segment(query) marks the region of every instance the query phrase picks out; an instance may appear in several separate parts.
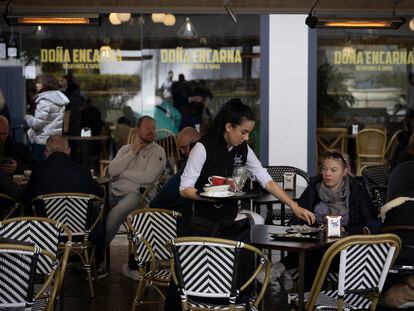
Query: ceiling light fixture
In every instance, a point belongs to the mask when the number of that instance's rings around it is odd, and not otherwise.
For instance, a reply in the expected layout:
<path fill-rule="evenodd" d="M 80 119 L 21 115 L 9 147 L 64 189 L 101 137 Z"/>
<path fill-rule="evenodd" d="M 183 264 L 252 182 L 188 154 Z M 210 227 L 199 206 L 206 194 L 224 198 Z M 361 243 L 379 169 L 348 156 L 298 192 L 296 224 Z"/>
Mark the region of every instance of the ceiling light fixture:
<path fill-rule="evenodd" d="M 50 37 L 50 33 L 46 26 L 38 25 L 35 30 L 34 33 L 35 37 L 38 38 L 48 38 Z"/>
<path fill-rule="evenodd" d="M 165 18 L 166 13 L 152 13 L 151 18 L 154 23 L 163 23 Z"/>
<path fill-rule="evenodd" d="M 116 13 L 118 18 L 121 22 L 128 22 L 131 18 L 131 13 Z"/>
<path fill-rule="evenodd" d="M 110 13 L 109 16 L 109 20 L 112 25 L 120 25 L 122 23 L 120 19 L 118 17 L 117 13 Z"/>
<path fill-rule="evenodd" d="M 186 21 L 185 22 L 181 27 L 177 33 L 177 36 L 181 38 L 188 39 L 192 39 L 197 37 L 198 35 L 196 30 L 189 17 L 186 17 Z"/>
<path fill-rule="evenodd" d="M 409 27 L 411 31 L 414 31 L 414 18 L 412 18 L 409 23 Z"/>
<path fill-rule="evenodd" d="M 103 44 L 100 48 L 100 53 L 102 58 L 109 58 L 111 50 L 110 44 L 110 39 L 108 38 L 104 38 L 103 40 Z"/>
<path fill-rule="evenodd" d="M 164 25 L 167 26 L 174 26 L 176 22 L 176 19 L 174 15 L 172 14 L 166 14 L 164 20 Z"/>
<path fill-rule="evenodd" d="M 231 5 L 230 7 L 231 3 L 230 4 L 231 0 L 224 0 L 223 3 L 225 9 L 230 16 L 234 22 L 235 24 L 237 21 L 237 20 L 236 16 L 232 10 Z"/>
<path fill-rule="evenodd" d="M 392 17 L 318 17 L 312 14 L 319 0 L 316 0 L 309 13 L 304 23 L 312 29 L 317 28 L 344 29 L 397 29 L 405 23 L 405 19 L 401 17 L 395 17 L 395 8 L 398 0 L 393 0 L 393 8 Z"/>

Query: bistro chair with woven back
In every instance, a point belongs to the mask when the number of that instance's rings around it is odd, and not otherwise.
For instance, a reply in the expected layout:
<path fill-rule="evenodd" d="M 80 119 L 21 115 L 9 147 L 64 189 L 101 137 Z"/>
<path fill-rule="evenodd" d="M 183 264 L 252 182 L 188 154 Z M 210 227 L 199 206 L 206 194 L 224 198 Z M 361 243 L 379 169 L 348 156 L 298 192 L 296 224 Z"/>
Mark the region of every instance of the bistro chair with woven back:
<path fill-rule="evenodd" d="M 275 182 L 279 183 L 283 183 L 284 179 L 284 173 L 293 173 L 301 177 L 305 181 L 306 185 L 309 185 L 310 177 L 308 173 L 296 167 L 288 166 L 267 166 L 265 167 L 269 174 Z M 267 224 L 273 224 L 273 220 L 278 220 L 279 218 L 282 222 L 282 226 L 284 224 L 285 216 L 289 216 L 282 214 L 274 215 L 273 208 L 273 204 L 266 204 L 267 208 L 267 216 L 265 222 Z M 256 209 L 259 208 L 263 204 L 258 200 L 254 200 L 253 202 Z"/>
<path fill-rule="evenodd" d="M 305 294 L 306 310 L 375 310 L 388 273 L 391 266 L 397 257 L 401 247 L 401 240 L 394 234 L 381 234 L 377 235 L 354 235 L 343 238 L 331 245 L 325 253 L 320 264 L 310 292 Z M 336 256 L 339 256 L 339 264 L 338 285 L 336 289 L 322 289 L 333 261 Z M 292 309 L 295 309 L 298 297 L 292 293 L 289 298 Z"/>
<path fill-rule="evenodd" d="M 167 242 L 176 237 L 177 220 L 179 213 L 173 210 L 145 208 L 139 209 L 130 214 L 127 219 L 128 228 L 133 242 L 132 253 L 139 270 L 139 279 L 134 299 L 132 305 L 132 310 L 143 304 L 159 304 L 164 302 L 165 298 L 164 294 L 159 287 L 168 287 L 171 280 L 171 274 L 169 267 L 170 252 L 167 247 Z M 154 288 L 159 295 L 161 299 L 155 300 L 143 300 L 146 290 L 150 287 Z"/>
<path fill-rule="evenodd" d="M 341 154 L 347 153 L 347 140 L 348 130 L 345 128 L 317 128 L 317 153 L 318 165 L 317 170 L 319 173 L 322 160 L 323 153 L 337 151 L 343 153 Z"/>
<path fill-rule="evenodd" d="M 365 182 L 369 194 L 375 207 L 379 210 L 387 201 L 387 189 L 389 173 L 389 169 L 388 165 L 382 164 L 384 165 L 374 165 L 364 166 L 361 171 L 362 171 L 362 176 Z"/>
<path fill-rule="evenodd" d="M 371 128 L 364 129 L 359 131 L 356 137 L 356 175 L 361 177 L 362 167 L 365 165 L 380 165 L 384 164 L 386 144 L 386 133 L 382 130 Z"/>
<path fill-rule="evenodd" d="M 1 207 L 0 212 L 0 219 L 6 219 L 14 216 L 18 216 L 23 211 L 23 207 L 22 203 L 14 199 L 10 196 L 6 194 L 2 193 L 0 193 L 0 203 Z"/>
<path fill-rule="evenodd" d="M 385 152 L 385 164 L 388 166 L 393 159 L 395 158 L 399 141 L 399 138 L 402 134 L 403 136 L 403 130 L 400 129 L 394 132 L 394 133 L 387 144 Z"/>
<path fill-rule="evenodd" d="M 39 306 L 37 302 L 51 285 L 59 282 L 59 275 L 56 271 L 58 266 L 58 260 L 56 256 L 48 251 L 32 244 L 2 238 L 0 241 L 0 310 L 24 311 L 45 310 L 53 310 L 55 295 L 55 290 L 50 297 L 46 307 L 42 302 Z M 41 263 L 41 258 L 51 263 L 51 269 L 48 274 L 42 280 L 40 285 L 35 287 L 37 276 L 37 272 Z"/>
<path fill-rule="evenodd" d="M 391 171 L 389 176 L 386 203 L 381 208 L 379 215 L 383 224 L 380 230 L 385 233 L 393 233 L 398 235 L 402 241 L 402 248 L 395 264 L 392 268 L 392 272 L 399 275 L 393 279 L 402 279 L 409 274 L 414 274 L 414 219 L 413 215 L 414 203 L 414 161 L 407 161 L 399 164 Z M 414 303 L 410 306 L 414 308 Z M 412 297 L 409 301 L 413 302 Z"/>
<path fill-rule="evenodd" d="M 378 235 L 354 235 L 343 238 L 331 245 L 325 253 L 320 264 L 310 292 L 305 294 L 306 310 L 376 310 L 379 298 L 384 285 L 385 280 L 391 266 L 397 257 L 401 246 L 401 240 L 394 234 L 382 234 Z M 336 289 L 323 290 L 323 286 L 335 256 L 339 256 L 339 266 L 338 285 Z M 290 294 L 290 303 L 294 309 L 297 301 L 297 296 Z"/>
<path fill-rule="evenodd" d="M 103 217 L 103 199 L 92 194 L 82 193 L 51 193 L 37 196 L 33 199 L 32 203 L 35 215 L 53 219 L 66 225 L 71 232 L 73 241 L 72 244 L 71 253 L 77 255 L 82 261 L 84 270 L 86 271 L 89 284 L 91 298 L 94 298 L 94 289 L 92 281 L 92 271 L 95 275 L 95 280 L 97 279 L 96 275 L 95 254 L 95 245 L 89 240 L 91 232 L 94 230 Z"/>
<path fill-rule="evenodd" d="M 168 163 L 171 167 L 172 172 L 174 175 L 177 171 L 178 164 L 180 161 L 180 156 L 177 139 L 176 135 L 167 129 L 158 129 L 156 132 L 156 141 L 159 145 L 163 147 L 165 151 Z"/>
<path fill-rule="evenodd" d="M 58 270 L 56 279 L 38 298 L 36 302 L 36 306 L 46 305 L 51 299 L 51 297 L 59 298 L 66 268 L 66 264 L 72 243 L 72 234 L 64 224 L 52 219 L 39 217 L 21 217 L 4 220 L 0 222 L 0 237 L 25 243 L 29 243 L 34 245 L 49 252 L 59 259 Z M 36 274 L 42 280 L 49 276 L 56 268 L 53 261 L 47 256 L 39 256 L 37 265 Z"/>
<path fill-rule="evenodd" d="M 244 242 L 216 238 L 200 237 L 182 237 L 171 240 L 172 251 L 171 268 L 174 281 L 177 285 L 181 299 L 182 310 L 257 310 L 267 288 L 270 270 L 270 263 L 266 255 L 260 250 Z M 239 280 L 239 267 L 247 252 L 256 256 L 256 267 L 246 280 Z M 261 270 L 265 270 L 265 278 L 260 291 L 244 295 Z"/>

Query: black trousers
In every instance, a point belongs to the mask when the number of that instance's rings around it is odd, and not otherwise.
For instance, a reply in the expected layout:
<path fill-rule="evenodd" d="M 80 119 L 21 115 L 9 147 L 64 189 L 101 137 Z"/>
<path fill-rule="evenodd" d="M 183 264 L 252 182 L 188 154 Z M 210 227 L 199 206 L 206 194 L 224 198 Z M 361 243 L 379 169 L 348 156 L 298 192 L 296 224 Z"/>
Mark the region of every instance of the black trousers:
<path fill-rule="evenodd" d="M 194 215 L 188 218 L 180 218 L 177 224 L 177 237 L 190 236 L 197 236 L 221 238 L 246 242 L 247 244 L 250 240 L 250 225 L 248 219 L 243 219 L 239 221 L 233 221 L 213 222 L 209 221 L 204 218 L 198 217 Z M 252 253 L 244 250 L 241 251 L 240 258 L 238 280 L 239 285 L 244 284 L 253 272 L 255 259 Z M 171 282 L 167 292 L 164 310 L 167 311 L 177 311 L 181 310 L 181 301 L 177 287 L 173 280 Z M 251 285 L 240 298 L 248 297 L 250 292 L 254 290 Z M 221 301 L 214 300 L 215 303 Z M 213 300 L 208 300 L 212 302 Z"/>

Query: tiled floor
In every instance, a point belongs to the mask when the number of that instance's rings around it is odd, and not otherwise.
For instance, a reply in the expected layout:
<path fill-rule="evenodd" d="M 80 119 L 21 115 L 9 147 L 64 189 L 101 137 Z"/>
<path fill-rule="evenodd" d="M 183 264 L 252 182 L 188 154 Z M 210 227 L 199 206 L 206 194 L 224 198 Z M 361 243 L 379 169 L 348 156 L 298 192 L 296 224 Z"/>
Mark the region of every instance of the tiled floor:
<path fill-rule="evenodd" d="M 118 235 L 111 246 L 111 273 L 108 277 L 95 283 L 95 299 L 90 298 L 88 283 L 85 280 L 85 273 L 74 265 L 69 266 L 66 273 L 63 291 L 63 302 L 61 310 L 68 311 L 111 311 L 130 310 L 132 299 L 134 295 L 136 287 L 136 282 L 125 277 L 121 273 L 122 265 L 126 262 L 127 254 L 127 245 L 125 235 Z M 272 286 L 270 294 L 266 295 L 264 310 L 289 310 L 284 298 L 288 294 L 276 292 Z M 163 306 L 146 306 L 139 309 L 142 310 L 152 310 L 156 311 L 163 310 Z"/>

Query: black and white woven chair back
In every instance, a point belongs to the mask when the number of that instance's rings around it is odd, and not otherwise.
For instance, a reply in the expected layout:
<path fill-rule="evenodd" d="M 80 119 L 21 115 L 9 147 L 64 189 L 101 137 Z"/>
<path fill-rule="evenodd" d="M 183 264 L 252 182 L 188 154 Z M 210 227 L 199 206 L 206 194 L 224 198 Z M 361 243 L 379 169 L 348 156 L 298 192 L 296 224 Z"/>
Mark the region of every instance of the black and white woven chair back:
<path fill-rule="evenodd" d="M 170 252 L 167 248 L 166 243 L 175 237 L 176 237 L 177 223 L 177 218 L 179 213 L 174 211 L 170 213 L 166 212 L 149 211 L 147 212 L 142 212 L 129 216 L 129 220 L 136 232 L 133 238 L 136 248 L 135 259 L 139 265 L 152 260 L 151 254 L 146 246 L 141 240 L 142 237 L 149 243 L 158 261 L 159 260 L 170 260 Z"/>
<path fill-rule="evenodd" d="M 0 221 L 0 236 L 9 239 L 31 243 L 42 249 L 44 249 L 55 255 L 58 253 L 58 247 L 60 235 L 63 233 L 60 223 L 53 224 L 53 223 L 35 220 L 23 220 L 19 221 L 16 221 L 4 223 Z M 52 259 L 46 256 L 39 256 L 39 261 L 36 273 L 44 275 L 49 274 L 52 269 Z"/>
<path fill-rule="evenodd" d="M 370 196 L 372 200 L 375 207 L 379 210 L 387 201 L 387 188 L 389 175 L 389 171 L 388 166 L 384 165 L 372 165 L 374 166 L 369 166 L 363 169 L 362 174 L 364 179 Z"/>
<path fill-rule="evenodd" d="M 41 216 L 45 216 L 65 224 L 72 233 L 74 241 L 78 241 L 81 238 L 86 241 L 90 232 L 90 228 L 93 222 L 91 212 L 92 203 L 97 197 L 87 194 L 58 194 L 54 195 L 46 195 L 35 198 L 35 204 L 36 212 L 38 215 L 39 204 L 36 204 L 40 200 L 42 204 L 39 208 L 44 209 L 40 214 Z"/>
<path fill-rule="evenodd" d="M 310 178 L 309 174 L 306 172 L 298 168 L 290 166 L 267 166 L 266 168 L 269 174 L 275 182 L 283 182 L 284 178 L 283 174 L 286 173 L 296 173 L 294 174 L 301 176 L 309 185 Z"/>
<path fill-rule="evenodd" d="M 38 257 L 40 252 L 39 248 L 33 246 L 32 250 L 19 250 L 11 247 L 9 248 L 4 244 L 0 244 L 0 310 L 22 310 L 31 310 L 31 307 L 34 301 L 34 289 L 35 275 Z"/>
<path fill-rule="evenodd" d="M 348 292 L 358 292 L 381 291 L 395 252 L 396 248 L 388 243 L 377 243 L 373 244 L 361 244 L 353 245 L 340 252 L 340 264 L 338 286 L 338 295 L 342 296 Z"/>
<path fill-rule="evenodd" d="M 237 282 L 237 272 L 240 250 L 244 244 L 240 241 L 237 246 L 208 242 L 183 242 L 177 243 L 173 240 L 171 241 L 175 265 L 175 270 L 178 281 L 182 299 L 186 301 L 188 296 L 198 297 L 221 298 L 229 298 L 229 303 L 235 303 L 238 293 L 236 286 Z"/>
<path fill-rule="evenodd" d="M 378 235 L 354 235 L 343 238 L 331 245 L 325 253 L 320 264 L 319 269 L 310 293 L 305 293 L 306 307 L 309 310 L 335 310 L 342 307 L 343 310 L 360 310 L 375 309 L 387 275 L 390 267 L 396 258 L 401 247 L 401 240 L 395 234 L 382 234 Z M 333 260 L 336 255 L 340 257 L 338 280 L 338 285 L 337 289 L 331 290 L 321 290 L 322 286 Z M 297 301 L 297 297 L 293 298 Z"/>

